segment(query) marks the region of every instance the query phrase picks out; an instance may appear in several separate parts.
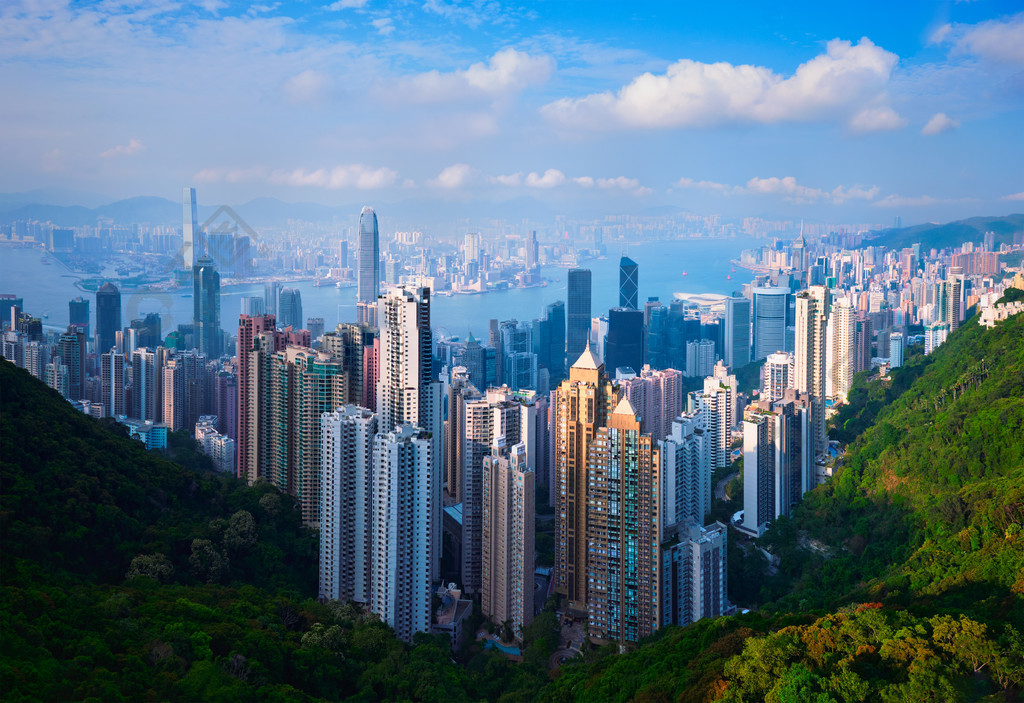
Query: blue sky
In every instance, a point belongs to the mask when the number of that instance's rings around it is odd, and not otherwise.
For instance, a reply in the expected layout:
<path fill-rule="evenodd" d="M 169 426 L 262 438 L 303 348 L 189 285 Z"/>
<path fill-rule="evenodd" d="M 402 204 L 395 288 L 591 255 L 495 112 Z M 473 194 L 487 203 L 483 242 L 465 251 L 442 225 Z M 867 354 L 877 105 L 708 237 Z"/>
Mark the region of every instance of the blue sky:
<path fill-rule="evenodd" d="M 115 198 L 146 194 L 175 198 L 182 185 L 196 185 L 202 202 L 241 202 L 259 196 L 334 204 L 419 200 L 457 209 L 459 202 L 499 202 L 529 195 L 556 209 L 633 212 L 671 204 L 704 214 L 804 217 L 835 221 L 890 222 L 897 213 L 907 222 L 1024 211 L 1024 15 L 1020 2 L 783 3 L 761 3 L 479 2 L 342 0 L 314 2 L 232 2 L 7 0 L 0 8 L 0 160 L 0 192 L 56 187 L 90 190 Z"/>

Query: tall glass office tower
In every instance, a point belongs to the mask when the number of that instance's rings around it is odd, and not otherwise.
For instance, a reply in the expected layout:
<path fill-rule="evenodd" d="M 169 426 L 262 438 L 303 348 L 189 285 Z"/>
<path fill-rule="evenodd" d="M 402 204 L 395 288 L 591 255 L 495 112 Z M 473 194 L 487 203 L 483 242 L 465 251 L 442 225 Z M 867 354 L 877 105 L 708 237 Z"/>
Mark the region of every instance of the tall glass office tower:
<path fill-rule="evenodd" d="M 116 344 L 116 333 L 121 330 L 121 298 L 119 289 L 112 283 L 107 282 L 96 291 L 96 316 L 97 320 L 96 333 L 97 353 L 106 353 Z"/>
<path fill-rule="evenodd" d="M 566 348 L 567 365 L 572 365 L 580 356 L 586 347 L 590 335 L 591 319 L 591 270 L 578 268 L 569 270 L 567 282 L 568 286 Z"/>
<path fill-rule="evenodd" d="M 359 218 L 357 290 L 357 323 L 376 326 L 377 299 L 380 288 L 380 260 L 378 223 L 374 210 L 369 207 L 363 207 Z"/>
<path fill-rule="evenodd" d="M 751 362 L 766 358 L 768 354 L 786 350 L 786 331 L 790 292 L 787 288 L 771 287 L 755 287 L 752 292 L 753 302 L 752 306 L 753 328 L 753 355 Z"/>
<path fill-rule="evenodd" d="M 620 260 L 619 306 L 635 310 L 639 308 L 638 301 L 638 264 L 628 257 L 623 256 Z"/>
<path fill-rule="evenodd" d="M 220 302 L 220 276 L 212 258 L 205 256 L 196 261 L 193 271 L 194 332 L 199 351 L 206 354 L 208 359 L 216 359 L 221 355 Z"/>
<path fill-rule="evenodd" d="M 198 259 L 202 257 L 204 253 L 198 227 L 196 192 L 194 188 L 184 187 L 183 192 L 183 219 L 182 223 L 183 245 L 183 264 L 186 269 L 192 269 Z"/>

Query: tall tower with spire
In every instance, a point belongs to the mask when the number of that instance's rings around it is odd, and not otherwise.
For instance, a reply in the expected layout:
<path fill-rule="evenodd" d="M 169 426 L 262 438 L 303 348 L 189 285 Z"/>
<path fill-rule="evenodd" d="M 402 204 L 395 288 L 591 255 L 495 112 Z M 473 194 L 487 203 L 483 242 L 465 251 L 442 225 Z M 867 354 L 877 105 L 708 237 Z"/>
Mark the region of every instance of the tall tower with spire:
<path fill-rule="evenodd" d="M 806 269 L 806 257 L 807 249 L 804 234 L 804 223 L 801 219 L 800 233 L 798 237 L 790 246 L 790 264 L 793 269 L 797 271 L 802 271 Z"/>
<path fill-rule="evenodd" d="M 357 323 L 376 326 L 377 299 L 380 291 L 380 259 L 378 222 L 374 210 L 370 207 L 363 207 L 360 214 L 358 233 L 357 309 Z"/>

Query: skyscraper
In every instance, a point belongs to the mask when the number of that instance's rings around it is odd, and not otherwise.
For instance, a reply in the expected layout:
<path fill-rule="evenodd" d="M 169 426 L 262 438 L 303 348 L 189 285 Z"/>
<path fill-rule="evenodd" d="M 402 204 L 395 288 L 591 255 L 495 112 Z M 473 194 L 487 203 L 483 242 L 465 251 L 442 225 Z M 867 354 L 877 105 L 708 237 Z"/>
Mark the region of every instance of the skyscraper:
<path fill-rule="evenodd" d="M 212 258 L 205 256 L 197 260 L 193 268 L 193 304 L 194 310 L 193 327 L 198 349 L 210 359 L 220 358 L 221 352 L 220 299 L 220 276 Z"/>
<path fill-rule="evenodd" d="M 141 420 L 148 420 L 158 422 L 162 420 L 162 368 L 165 358 L 166 350 L 162 347 L 153 348 L 139 347 L 132 353 L 132 404 L 131 417 Z"/>
<path fill-rule="evenodd" d="M 691 523 L 680 528 L 677 532 L 677 539 L 663 550 L 661 575 L 662 579 L 662 625 L 685 626 L 705 617 L 717 617 L 727 613 L 729 606 L 727 599 L 727 526 L 720 522 L 704 527 L 697 523 Z"/>
<path fill-rule="evenodd" d="M 248 478 L 249 467 L 255 447 L 256 438 L 251 435 L 253 424 L 257 419 L 259 408 L 255 394 L 255 386 L 256 380 L 251 374 L 250 366 L 255 337 L 260 334 L 268 331 L 272 333 L 275 329 L 275 317 L 271 314 L 257 316 L 239 315 L 238 344 L 239 365 L 238 378 L 238 420 L 237 469 L 239 478 Z"/>
<path fill-rule="evenodd" d="M 97 345 L 96 352 L 101 354 L 110 350 L 116 344 L 116 333 L 122 329 L 121 320 L 121 297 L 119 289 L 112 282 L 107 282 L 96 291 L 96 314 L 97 322 L 96 335 Z"/>
<path fill-rule="evenodd" d="M 752 290 L 753 341 L 753 354 L 752 361 L 757 361 L 776 351 L 786 351 L 786 328 L 790 293 L 788 289 L 772 287 L 757 287 Z"/>
<path fill-rule="evenodd" d="M 240 314 L 252 316 L 261 315 L 265 313 L 265 298 L 260 296 L 242 296 L 240 300 Z"/>
<path fill-rule="evenodd" d="M 195 188 L 185 187 L 183 191 L 183 218 L 182 222 L 183 246 L 183 265 L 186 270 L 191 270 L 198 259 L 202 257 L 205 253 L 202 241 L 202 234 L 198 224 L 196 193 Z"/>
<path fill-rule="evenodd" d="M 750 363 L 750 343 L 751 301 L 743 297 L 728 297 L 725 302 L 724 358 L 726 363 L 735 370 Z"/>
<path fill-rule="evenodd" d="M 432 332 L 430 324 L 430 288 L 400 286 L 389 289 L 379 300 L 378 315 L 380 326 L 380 376 L 377 382 L 377 408 L 382 432 L 388 432 L 398 424 L 410 424 L 438 436 L 441 422 L 440 385 L 432 373 Z"/>
<path fill-rule="evenodd" d="M 247 314 L 252 316 L 259 315 L 272 315 L 276 316 L 278 312 L 278 299 L 280 294 L 281 286 L 280 282 L 275 281 L 264 284 L 264 306 L 262 312 L 258 313 L 247 313 L 243 311 L 243 314 Z"/>
<path fill-rule="evenodd" d="M 608 418 L 607 425 L 598 428 L 588 450 L 588 505 L 586 528 L 588 550 L 586 595 L 590 636 L 599 641 L 636 642 L 654 632 L 661 625 L 659 576 L 661 527 L 660 512 L 659 451 L 649 433 L 642 432 L 640 419 L 627 399 L 623 398 Z"/>
<path fill-rule="evenodd" d="M 537 389 L 538 377 L 538 357 L 534 352 L 533 333 L 533 326 L 525 321 L 509 320 L 501 323 L 501 347 L 503 354 L 503 382 L 513 390 L 528 389 Z"/>
<path fill-rule="evenodd" d="M 567 279 L 567 319 L 566 342 L 566 356 L 567 362 L 572 363 L 582 355 L 590 335 L 591 319 L 591 270 L 577 268 L 568 270 Z"/>
<path fill-rule="evenodd" d="M 539 321 L 539 332 L 537 342 L 539 363 L 548 369 L 552 384 L 558 384 L 565 376 L 566 309 L 563 300 L 547 305 L 544 319 Z"/>
<path fill-rule="evenodd" d="M 508 391 L 507 387 L 488 389 L 484 396 L 468 394 L 464 399 L 459 419 L 463 432 L 463 444 L 460 453 L 462 459 L 461 476 L 461 496 L 463 521 L 461 574 L 463 587 L 469 592 L 476 593 L 481 587 L 483 511 L 485 507 L 483 493 L 484 461 L 500 438 L 508 445 L 528 441 L 531 425 L 527 406 L 521 404 Z"/>
<path fill-rule="evenodd" d="M 849 300 L 844 298 L 834 301 L 827 324 L 826 355 L 827 374 L 825 388 L 825 396 L 839 402 L 845 402 L 849 390 L 852 384 L 854 374 L 857 370 L 856 359 L 857 350 L 856 341 L 855 310 Z"/>
<path fill-rule="evenodd" d="M 811 400 L 812 456 L 816 458 L 827 452 L 827 440 L 825 411 L 826 381 L 826 332 L 831 299 L 830 290 L 823 286 L 811 286 L 808 290 L 799 294 L 796 299 L 796 323 L 794 365 L 794 387 L 798 392 L 810 394 Z"/>
<path fill-rule="evenodd" d="M 792 509 L 815 483 L 815 465 L 811 442 L 811 397 L 788 388 L 783 399 L 775 402 L 763 400 L 745 411 L 743 425 L 744 517 L 740 529 L 754 536 L 762 535 L 770 522 L 779 517 L 790 515 Z"/>
<path fill-rule="evenodd" d="M 429 509 L 424 508 L 419 518 L 427 522 L 414 524 L 417 532 L 429 535 L 431 578 L 437 576 L 440 566 L 442 433 L 441 385 L 433 374 L 433 347 L 430 320 L 430 288 L 400 286 L 391 289 L 378 299 L 377 318 L 380 325 L 379 350 L 379 377 L 377 381 L 376 412 L 381 433 L 399 432 L 398 426 L 405 425 L 415 428 L 429 439 L 430 480 L 422 485 L 423 494 L 419 497 Z"/>
<path fill-rule="evenodd" d="M 638 293 L 638 265 L 633 260 L 626 256 L 620 258 L 619 295 L 619 307 L 631 309 L 635 310 L 639 308 Z"/>
<path fill-rule="evenodd" d="M 60 365 L 67 366 L 67 395 L 68 399 L 73 401 L 83 399 L 85 394 L 86 337 L 84 331 L 70 325 L 67 332 L 61 334 L 58 340 L 56 355 L 60 360 Z"/>
<path fill-rule="evenodd" d="M 410 643 L 415 633 L 428 631 L 431 623 L 432 582 L 438 567 L 440 532 L 440 482 L 433 450 L 434 442 L 425 431 L 403 424 L 375 435 L 371 481 L 371 560 L 370 609 L 392 628 L 400 639 Z"/>
<path fill-rule="evenodd" d="M 266 481 L 300 500 L 303 522 L 316 528 L 320 515 L 321 437 L 321 416 L 345 403 L 345 377 L 341 362 L 306 347 L 289 344 L 278 351 L 271 350 L 279 346 L 284 333 L 264 332 L 256 336 L 250 356 L 250 406 L 248 436 L 250 440 L 247 471 L 248 482 Z"/>
<path fill-rule="evenodd" d="M 482 461 L 482 509 L 481 606 L 483 614 L 498 623 L 510 622 L 513 633 L 520 633 L 532 621 L 534 612 L 534 565 L 535 473 L 528 464 L 526 444 L 518 443 L 510 447 L 499 439 Z"/>
<path fill-rule="evenodd" d="M 605 341 L 604 360 L 610 375 L 614 375 L 619 368 L 628 368 L 637 373 L 642 368 L 644 356 L 643 311 L 634 308 L 618 307 L 608 311 L 608 333 Z"/>
<path fill-rule="evenodd" d="M 569 378 L 561 384 L 554 394 L 554 434 L 551 438 L 553 449 L 553 473 L 558 529 L 555 541 L 555 590 L 569 601 L 569 608 L 586 613 L 587 585 L 587 563 L 588 455 L 590 443 L 618 401 L 618 393 L 605 374 L 604 366 L 595 359 L 586 345 L 583 352 L 570 369 Z"/>
<path fill-rule="evenodd" d="M 359 220 L 357 288 L 357 323 L 376 326 L 377 299 L 380 292 L 380 260 L 378 222 L 374 210 L 369 207 L 362 207 Z"/>
<path fill-rule="evenodd" d="M 79 296 L 69 302 L 69 324 L 83 329 L 87 338 L 89 337 L 90 323 L 89 300 Z"/>
<path fill-rule="evenodd" d="M 661 479 L 660 494 L 662 522 L 663 531 L 678 524 L 694 523 L 702 525 L 711 508 L 713 470 L 711 437 L 705 428 L 704 418 L 698 413 L 688 413 L 681 415 L 672 422 L 670 434 L 658 443 L 661 463 L 660 475 Z M 667 539 L 667 535 L 663 534 L 661 539 Z"/>
<path fill-rule="evenodd" d="M 904 359 L 904 338 L 902 333 L 898 332 L 894 332 L 890 334 L 889 344 L 890 350 L 890 368 L 897 368 L 902 366 Z"/>
<path fill-rule="evenodd" d="M 783 352 L 768 354 L 763 370 L 763 379 L 761 391 L 761 399 L 772 401 L 781 399 L 784 395 L 786 390 L 794 387 L 795 380 L 794 359 L 792 354 Z"/>
<path fill-rule="evenodd" d="M 279 298 L 277 320 L 280 327 L 283 328 L 291 327 L 295 330 L 303 329 L 303 322 L 301 292 L 296 288 L 285 288 L 280 291 Z"/>
<path fill-rule="evenodd" d="M 102 402 L 106 416 L 111 417 L 116 417 L 120 415 L 126 415 L 127 411 L 125 403 L 125 357 L 121 352 L 109 351 L 102 354 L 101 359 Z"/>
<path fill-rule="evenodd" d="M 525 266 L 528 273 L 533 271 L 537 267 L 538 259 L 538 243 L 535 229 L 531 231 L 526 241 Z"/>
<path fill-rule="evenodd" d="M 160 313 L 149 313 L 143 318 L 132 320 L 129 328 L 135 331 L 135 348 L 146 347 L 152 349 L 163 345 L 162 326 L 162 321 Z"/>
<path fill-rule="evenodd" d="M 705 379 L 703 390 L 690 392 L 687 410 L 691 412 L 699 411 L 710 440 L 712 463 L 713 468 L 721 468 L 729 465 L 729 453 L 731 442 L 731 429 L 736 420 L 734 415 L 736 404 L 734 388 L 719 378 L 709 377 Z"/>
<path fill-rule="evenodd" d="M 319 595 L 331 599 L 369 604 L 371 570 L 371 514 L 373 455 L 373 442 L 377 427 L 376 416 L 368 410 L 354 405 L 345 405 L 322 415 L 320 531 L 320 562 Z"/>
<path fill-rule="evenodd" d="M 638 375 L 618 379 L 621 396 L 628 398 L 643 419 L 645 428 L 656 440 L 664 439 L 672 430 L 673 420 L 678 417 L 682 409 L 683 374 L 676 369 L 653 370 L 648 366 L 644 366 Z"/>

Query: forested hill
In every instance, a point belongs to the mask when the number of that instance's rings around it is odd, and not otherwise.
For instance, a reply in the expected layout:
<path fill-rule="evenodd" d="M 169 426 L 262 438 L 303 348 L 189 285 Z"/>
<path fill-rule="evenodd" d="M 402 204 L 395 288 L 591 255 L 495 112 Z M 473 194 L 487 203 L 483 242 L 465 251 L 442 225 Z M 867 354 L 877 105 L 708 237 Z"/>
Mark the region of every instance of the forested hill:
<path fill-rule="evenodd" d="M 770 599 L 755 613 L 664 631 L 632 655 L 601 657 L 586 665 L 567 668 L 543 695 L 547 701 L 889 701 L 1020 700 L 1024 672 L 1024 314 L 986 330 L 970 319 L 932 355 L 911 357 L 907 367 L 893 371 L 889 380 L 858 381 L 850 406 L 838 419 L 854 437 L 835 480 L 809 493 L 791 520 L 780 520 L 760 542 L 781 558 L 780 575 L 763 589 Z M 1009 299 L 1021 299 L 1021 291 L 1011 290 Z"/>
<path fill-rule="evenodd" d="M 999 217 L 977 217 L 945 223 L 929 223 L 901 228 L 883 229 L 864 241 L 864 246 L 875 246 L 882 245 L 890 249 L 897 250 L 919 243 L 927 250 L 932 248 L 939 249 L 958 246 L 964 242 L 982 243 L 985 232 L 994 232 L 996 250 L 1002 243 L 1013 244 L 1014 235 L 1024 231 L 1024 214 L 1013 214 Z"/>

